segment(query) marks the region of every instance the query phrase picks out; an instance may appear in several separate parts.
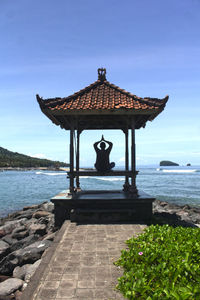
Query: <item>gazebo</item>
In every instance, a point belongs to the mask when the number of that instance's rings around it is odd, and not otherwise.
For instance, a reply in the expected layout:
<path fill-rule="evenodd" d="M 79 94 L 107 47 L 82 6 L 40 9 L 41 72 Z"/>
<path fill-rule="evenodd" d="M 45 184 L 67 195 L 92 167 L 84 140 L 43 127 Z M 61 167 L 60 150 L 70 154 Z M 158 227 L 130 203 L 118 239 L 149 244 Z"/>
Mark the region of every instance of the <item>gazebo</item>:
<path fill-rule="evenodd" d="M 132 220 L 138 215 L 149 218 L 152 213 L 152 203 L 155 199 L 138 191 L 136 185 L 136 176 L 138 172 L 136 170 L 135 147 L 135 130 L 145 127 L 147 121 L 151 121 L 162 112 L 168 100 L 168 96 L 162 99 L 152 98 L 148 97 L 142 98 L 130 93 L 107 81 L 106 76 L 106 69 L 102 68 L 98 70 L 98 80 L 81 90 L 67 97 L 44 99 L 37 95 L 37 100 L 43 113 L 55 124 L 67 130 L 70 130 L 70 169 L 68 173 L 69 181 L 69 190 L 58 195 L 51 200 L 55 205 L 55 221 L 58 226 L 62 224 L 64 220 L 70 218 L 75 220 L 79 220 L 78 216 L 86 214 L 91 219 L 94 214 L 94 206 L 97 213 L 108 213 L 109 216 L 111 208 L 114 215 L 122 216 L 123 210 L 125 214 L 124 219 L 128 220 L 127 213 Z M 104 172 L 100 172 L 96 170 L 80 170 L 80 134 L 85 130 L 102 130 L 107 129 L 123 130 L 125 138 L 125 166 L 124 170 L 116 170 Z M 122 191 L 85 191 L 81 190 L 80 181 L 80 176 L 124 176 L 124 185 Z M 129 164 L 129 131 L 131 131 L 131 161 Z M 96 213 L 95 220 L 97 221 Z"/>

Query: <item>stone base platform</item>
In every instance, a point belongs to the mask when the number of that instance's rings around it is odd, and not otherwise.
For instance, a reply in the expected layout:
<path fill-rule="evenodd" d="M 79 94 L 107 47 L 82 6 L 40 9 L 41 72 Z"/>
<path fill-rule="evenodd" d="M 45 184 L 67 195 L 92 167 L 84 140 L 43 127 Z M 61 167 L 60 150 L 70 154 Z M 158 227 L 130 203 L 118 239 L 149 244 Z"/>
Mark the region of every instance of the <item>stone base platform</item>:
<path fill-rule="evenodd" d="M 122 191 L 82 191 L 72 196 L 68 194 L 67 190 L 60 193 L 51 199 L 55 206 L 55 226 L 60 227 L 66 219 L 78 223 L 126 223 L 147 222 L 151 220 L 152 214 L 152 202 L 156 199 L 152 197 L 141 191 L 138 192 L 138 196 L 132 196 Z"/>

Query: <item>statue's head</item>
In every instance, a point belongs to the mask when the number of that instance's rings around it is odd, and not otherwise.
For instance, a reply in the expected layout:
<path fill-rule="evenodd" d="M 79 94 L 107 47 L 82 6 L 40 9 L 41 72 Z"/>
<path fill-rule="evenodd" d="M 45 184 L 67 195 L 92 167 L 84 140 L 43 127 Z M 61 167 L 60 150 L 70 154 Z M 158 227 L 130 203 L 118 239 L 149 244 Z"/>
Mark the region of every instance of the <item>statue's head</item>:
<path fill-rule="evenodd" d="M 107 145 L 103 142 L 100 143 L 100 148 L 103 150 L 105 150 L 106 146 Z"/>

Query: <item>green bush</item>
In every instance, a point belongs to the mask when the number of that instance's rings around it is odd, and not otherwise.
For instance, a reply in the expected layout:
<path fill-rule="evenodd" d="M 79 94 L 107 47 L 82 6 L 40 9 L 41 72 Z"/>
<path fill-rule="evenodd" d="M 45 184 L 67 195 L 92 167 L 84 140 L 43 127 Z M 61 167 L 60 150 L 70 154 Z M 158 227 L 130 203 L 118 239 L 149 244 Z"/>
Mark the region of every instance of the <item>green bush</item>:
<path fill-rule="evenodd" d="M 132 238 L 126 242 L 128 246 L 128 250 L 123 250 L 120 258 L 115 264 L 123 267 L 124 273 L 122 277 L 118 278 L 118 283 L 117 287 L 127 299 L 143 299 L 147 300 L 154 299 L 177 299 L 181 300 L 190 299 L 200 299 L 200 228 L 188 228 L 178 227 L 174 228 L 168 225 L 161 226 L 157 225 L 155 226 L 151 225 L 141 235 L 136 238 Z"/>

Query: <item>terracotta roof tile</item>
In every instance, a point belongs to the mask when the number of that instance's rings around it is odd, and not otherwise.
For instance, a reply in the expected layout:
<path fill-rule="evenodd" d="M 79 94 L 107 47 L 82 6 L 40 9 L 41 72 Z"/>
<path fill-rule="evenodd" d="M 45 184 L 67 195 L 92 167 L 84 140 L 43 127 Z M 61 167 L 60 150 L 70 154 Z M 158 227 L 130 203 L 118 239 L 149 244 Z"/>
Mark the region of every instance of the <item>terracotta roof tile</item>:
<path fill-rule="evenodd" d="M 97 80 L 97 81 L 85 88 L 77 92 L 70 96 L 63 98 L 54 98 L 45 100 L 41 99 L 41 105 L 46 108 L 52 111 L 57 111 L 76 110 L 102 110 L 121 109 L 144 110 L 156 110 L 162 107 L 166 103 L 168 98 L 162 99 L 162 100 L 155 98 L 145 97 L 147 98 L 141 98 L 122 89 L 112 84 L 106 80 Z"/>

